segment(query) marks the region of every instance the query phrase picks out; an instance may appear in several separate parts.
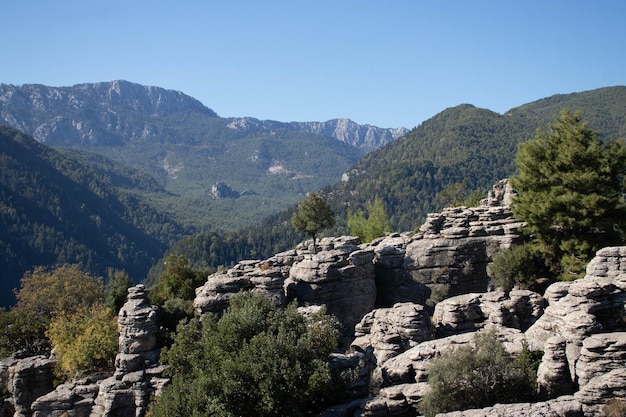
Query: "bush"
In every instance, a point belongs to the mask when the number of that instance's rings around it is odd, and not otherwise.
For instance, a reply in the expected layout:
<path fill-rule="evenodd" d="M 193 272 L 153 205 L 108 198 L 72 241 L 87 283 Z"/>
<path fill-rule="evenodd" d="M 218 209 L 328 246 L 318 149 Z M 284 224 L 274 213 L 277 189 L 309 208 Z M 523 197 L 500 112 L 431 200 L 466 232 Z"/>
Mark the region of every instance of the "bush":
<path fill-rule="evenodd" d="M 440 357 L 432 361 L 429 370 L 429 389 L 419 406 L 422 413 L 426 416 L 433 416 L 438 413 L 467 409 L 482 408 L 499 403 L 508 403 L 529 401 L 533 397 L 535 381 L 530 374 L 517 363 L 506 351 L 503 346 L 497 339 L 495 332 L 488 332 L 476 335 L 475 346 L 464 346 L 457 349 L 444 352 Z"/>
<path fill-rule="evenodd" d="M 540 266 L 541 262 L 532 245 L 528 244 L 522 244 L 499 252 L 494 258 L 490 268 L 495 285 L 507 292 L 516 287 L 523 289 L 527 289 L 533 286 L 536 282 L 537 277 L 541 270 Z"/>
<path fill-rule="evenodd" d="M 151 409 L 153 417 L 181 417 L 206 415 L 217 416 L 297 416 L 319 407 L 332 388 L 332 377 L 328 363 L 329 354 L 336 348 L 338 337 L 337 322 L 329 316 L 318 315 L 305 319 L 293 304 L 283 310 L 275 308 L 263 294 L 241 293 L 232 299 L 230 308 L 219 321 L 210 316 L 205 316 L 202 321 L 195 319 L 179 326 L 173 345 L 161 355 L 172 381 Z"/>

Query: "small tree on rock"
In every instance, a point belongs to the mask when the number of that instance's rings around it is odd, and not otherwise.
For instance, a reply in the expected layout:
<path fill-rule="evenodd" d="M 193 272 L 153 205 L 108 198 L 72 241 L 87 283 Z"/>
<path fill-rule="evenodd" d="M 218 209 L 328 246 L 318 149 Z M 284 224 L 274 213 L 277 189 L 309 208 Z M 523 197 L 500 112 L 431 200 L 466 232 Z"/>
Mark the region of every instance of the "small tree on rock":
<path fill-rule="evenodd" d="M 335 222 L 335 216 L 332 209 L 327 201 L 315 193 L 308 193 L 306 198 L 302 200 L 293 216 L 291 220 L 293 227 L 298 231 L 307 234 L 313 238 L 314 251 L 316 251 L 316 241 L 318 233 L 322 229 L 334 226 Z"/>

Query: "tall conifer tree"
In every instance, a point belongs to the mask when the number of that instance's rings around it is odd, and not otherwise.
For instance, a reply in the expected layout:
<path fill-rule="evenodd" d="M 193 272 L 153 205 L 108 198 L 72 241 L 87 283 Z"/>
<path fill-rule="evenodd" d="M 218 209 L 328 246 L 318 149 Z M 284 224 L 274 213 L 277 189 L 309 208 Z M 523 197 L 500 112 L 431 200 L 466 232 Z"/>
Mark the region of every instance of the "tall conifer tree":
<path fill-rule="evenodd" d="M 553 272 L 563 279 L 575 279 L 583 274 L 587 263 L 598 249 L 605 246 L 623 243 L 626 226 L 626 212 L 623 197 L 625 189 L 624 175 L 626 168 L 626 149 L 621 142 L 615 141 L 605 144 L 598 137 L 597 133 L 587 128 L 587 124 L 582 122 L 580 113 L 564 110 L 548 128 L 546 133 L 538 131 L 534 139 L 521 144 L 516 159 L 519 174 L 510 180 L 519 193 L 511 208 L 517 217 L 526 221 L 535 243 Z"/>

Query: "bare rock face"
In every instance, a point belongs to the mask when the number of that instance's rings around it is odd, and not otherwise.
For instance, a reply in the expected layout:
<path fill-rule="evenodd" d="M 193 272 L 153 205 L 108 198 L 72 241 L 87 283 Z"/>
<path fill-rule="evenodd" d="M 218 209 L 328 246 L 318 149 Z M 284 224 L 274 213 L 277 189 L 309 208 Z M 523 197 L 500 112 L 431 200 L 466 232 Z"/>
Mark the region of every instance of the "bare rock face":
<path fill-rule="evenodd" d="M 362 250 L 358 245 L 358 239 L 352 238 L 342 238 L 324 242 L 323 250 L 313 254 L 305 254 L 303 259 L 293 264 L 289 272 L 289 277 L 284 284 L 287 300 L 298 300 L 299 305 L 325 305 L 328 313 L 336 316 L 345 329 L 344 334 L 352 335 L 356 324 L 369 312 L 374 308 L 376 297 L 376 288 L 373 263 L 374 253 L 370 250 Z"/>
<path fill-rule="evenodd" d="M 509 186 L 505 179 L 493 189 L 491 198 L 485 199 L 479 207 L 470 208 L 464 207 L 445 208 L 442 212 L 429 214 L 425 223 L 419 228 L 419 232 L 413 236 L 396 234 L 375 241 L 370 244 L 376 254 L 375 263 L 376 282 L 378 289 L 377 305 L 389 306 L 395 303 L 408 301 L 424 304 L 429 300 L 434 303 L 446 297 L 474 292 L 486 292 L 490 284 L 487 266 L 499 248 L 506 248 L 521 237 L 520 229 L 525 224 L 516 220 L 509 208 L 505 203 L 509 202 L 509 193 L 500 190 Z"/>
<path fill-rule="evenodd" d="M 561 336 L 553 336 L 546 341 L 544 345 L 544 353 L 541 362 L 537 371 L 537 383 L 539 396 L 543 398 L 555 398 L 562 395 L 571 394 L 575 391 L 575 387 L 567 361 L 566 352 L 566 340 Z"/>
<path fill-rule="evenodd" d="M 45 395 L 38 398 L 32 405 L 33 417 L 54 417 L 58 416 L 85 417 L 89 417 L 92 408 L 99 391 L 99 382 L 105 378 L 98 375 L 75 381 L 67 382 L 58 386 L 55 390 Z"/>
<path fill-rule="evenodd" d="M 379 366 L 391 358 L 431 338 L 431 330 L 430 317 L 423 305 L 408 303 L 399 303 L 390 308 L 376 309 L 365 315 L 355 328 L 355 339 L 352 343 L 352 347 L 361 351 L 365 351 L 371 347 Z"/>
<path fill-rule="evenodd" d="M 211 274 L 203 286 L 196 289 L 196 296 L 194 300 L 194 307 L 198 315 L 209 312 L 220 313 L 228 307 L 231 298 L 242 290 L 252 290 L 264 293 L 278 306 L 285 306 L 285 296 L 283 288 L 284 282 L 289 275 L 290 268 L 295 261 L 302 259 L 304 255 L 297 254 L 303 250 L 302 246 L 299 251 L 293 250 L 277 254 L 266 260 L 244 260 L 227 270 Z"/>
<path fill-rule="evenodd" d="M 7 369 L 7 380 L 6 388 L 13 398 L 14 414 L 15 417 L 30 417 L 33 413 L 31 406 L 36 399 L 52 391 L 54 378 L 53 371 L 55 365 L 55 361 L 43 356 L 34 356 L 19 360 Z"/>
<path fill-rule="evenodd" d="M 433 324 L 438 337 L 443 337 L 455 334 L 479 330 L 490 324 L 495 324 L 524 331 L 543 314 L 545 301 L 541 295 L 527 290 L 515 290 L 507 294 L 501 291 L 482 293 L 471 293 L 448 298 L 438 303 L 435 307 L 433 315 Z"/>
<path fill-rule="evenodd" d="M 558 336 L 565 340 L 565 349 L 570 375 L 575 378 L 578 373 L 576 367 L 586 338 L 599 333 L 626 330 L 626 324 L 623 319 L 625 313 L 626 293 L 626 247 L 608 247 L 598 251 L 595 258 L 588 264 L 586 277 L 573 282 L 554 284 L 547 289 L 545 296 L 549 303 L 543 316 L 526 332 L 531 349 L 543 349 L 547 341 L 554 336 Z"/>
<path fill-rule="evenodd" d="M 531 403 L 500 404 L 482 409 L 458 411 L 447 413 L 438 414 L 437 417 L 482 417 L 505 416 L 521 416 L 544 417 L 584 417 L 588 415 L 583 412 L 582 405 L 573 396 L 566 396 L 545 402 Z"/>

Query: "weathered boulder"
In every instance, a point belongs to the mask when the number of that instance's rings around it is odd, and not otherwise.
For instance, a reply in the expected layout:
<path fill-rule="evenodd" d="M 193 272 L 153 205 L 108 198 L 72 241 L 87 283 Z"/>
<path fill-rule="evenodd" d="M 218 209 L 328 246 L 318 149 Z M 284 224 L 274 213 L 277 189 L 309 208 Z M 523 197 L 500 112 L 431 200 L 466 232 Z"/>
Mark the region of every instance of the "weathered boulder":
<path fill-rule="evenodd" d="M 465 332 L 475 331 L 491 324 L 496 324 L 506 327 L 515 328 L 524 331 L 540 317 L 543 313 L 545 301 L 541 295 L 527 290 L 515 290 L 507 294 L 501 291 L 481 293 L 471 293 L 448 298 L 438 303 L 435 307 L 432 321 L 438 337 L 442 337 Z"/>
<path fill-rule="evenodd" d="M 601 415 L 601 411 L 610 400 L 626 398 L 626 367 L 622 366 L 605 373 L 599 374 L 591 379 L 575 393 L 575 397 L 582 405 L 586 416 L 594 416 Z"/>
<path fill-rule="evenodd" d="M 561 336 L 553 336 L 544 343 L 544 353 L 541 362 L 537 371 L 537 377 L 538 393 L 541 399 L 554 398 L 562 395 L 571 394 L 575 391 L 575 385 L 572 378 L 568 364 L 566 354 L 566 340 Z"/>
<path fill-rule="evenodd" d="M 276 306 L 283 306 L 285 302 L 285 296 L 283 287 L 285 279 L 289 276 L 289 269 L 294 262 L 303 258 L 298 252 L 304 251 L 301 246 L 298 251 L 292 250 L 277 254 L 266 260 L 247 260 L 241 261 L 231 268 L 210 275 L 203 286 L 196 289 L 196 296 L 194 300 L 194 308 L 199 316 L 208 312 L 221 313 L 228 307 L 231 298 L 242 290 L 252 290 L 264 293 Z"/>
<path fill-rule="evenodd" d="M 284 284 L 287 301 L 297 300 L 300 305 L 325 305 L 328 313 L 336 316 L 343 326 L 345 335 L 352 335 L 356 324 L 369 312 L 375 307 L 376 289 L 373 263 L 374 253 L 370 250 L 362 250 L 357 244 L 358 240 L 342 238 L 334 241 L 332 247 L 323 246 L 321 251 L 313 254 L 305 254 L 302 260 L 293 263 L 289 272 L 289 277 Z"/>
<path fill-rule="evenodd" d="M 15 411 L 14 417 L 26 417 L 32 415 L 31 404 L 38 398 L 52 391 L 54 378 L 53 372 L 55 364 L 55 361 L 43 356 L 34 356 L 18 360 L 15 364 L 7 369 L 7 391 L 13 396 L 13 404 Z"/>
<path fill-rule="evenodd" d="M 454 350 L 462 346 L 473 345 L 475 336 L 478 332 L 472 332 L 455 335 L 423 342 L 408 350 L 386 361 L 380 367 L 383 386 L 388 386 L 407 383 L 426 382 L 428 378 L 428 368 L 431 360 L 439 356 L 445 351 Z M 517 329 L 507 328 L 495 325 L 485 327 L 482 331 L 495 331 L 498 339 L 509 353 L 515 355 L 522 351 L 525 340 L 524 334 Z"/>
<path fill-rule="evenodd" d="M 75 381 L 67 382 L 58 386 L 55 390 L 41 397 L 34 401 L 31 407 L 33 411 L 33 417 L 89 417 L 94 401 L 98 394 L 99 388 L 98 384 L 105 377 L 97 375 L 94 375 L 87 378 Z"/>
<path fill-rule="evenodd" d="M 566 341 L 565 353 L 571 377 L 577 376 L 576 366 L 585 339 L 594 334 L 626 330 L 626 324 L 623 319 L 625 313 L 626 297 L 626 247 L 608 247 L 598 251 L 595 258 L 588 264 L 586 277 L 569 283 L 555 283 L 546 290 L 545 297 L 549 304 L 544 314 L 525 332 L 532 350 L 543 349 L 547 340 L 557 335 Z"/>
<path fill-rule="evenodd" d="M 494 406 L 481 409 L 457 411 L 446 413 L 438 414 L 437 417 L 484 417 L 517 416 L 523 417 L 527 416 L 538 417 L 584 417 L 589 415 L 584 413 L 581 403 L 572 396 L 565 396 L 544 402 L 532 403 L 498 404 Z"/>
<path fill-rule="evenodd" d="M 370 347 L 372 348 L 378 365 L 420 343 L 431 338 L 431 330 L 430 317 L 423 305 L 409 303 L 399 303 L 390 308 L 376 309 L 365 315 L 355 328 L 355 339 L 352 343 L 352 347 L 361 351 L 365 351 Z"/>
<path fill-rule="evenodd" d="M 576 375 L 579 387 L 582 388 L 590 382 L 594 378 L 605 374 L 615 369 L 623 369 L 626 364 L 626 332 L 615 332 L 609 333 L 595 334 L 585 339 L 576 365 Z"/>

